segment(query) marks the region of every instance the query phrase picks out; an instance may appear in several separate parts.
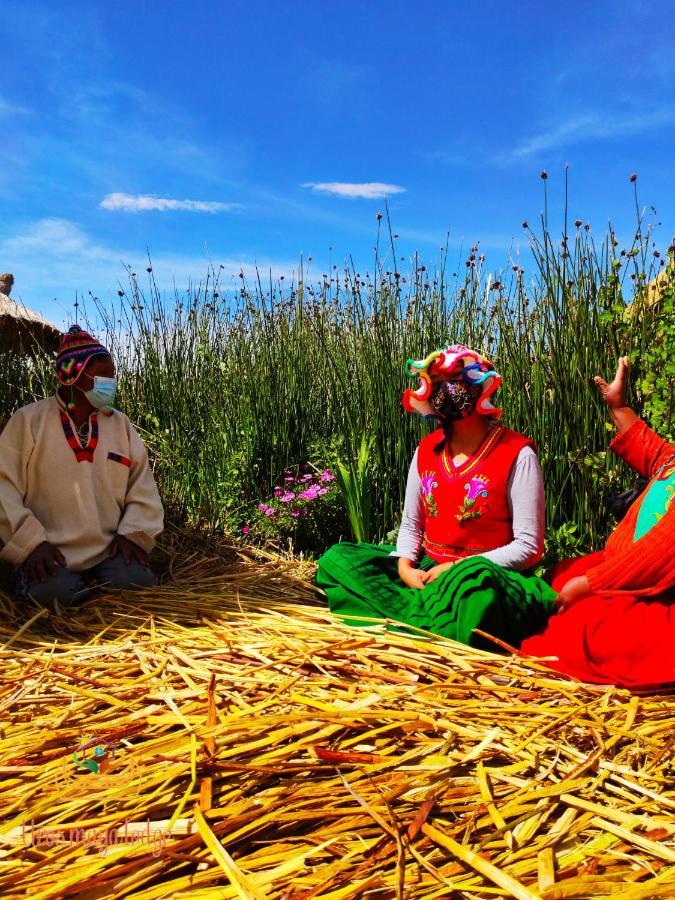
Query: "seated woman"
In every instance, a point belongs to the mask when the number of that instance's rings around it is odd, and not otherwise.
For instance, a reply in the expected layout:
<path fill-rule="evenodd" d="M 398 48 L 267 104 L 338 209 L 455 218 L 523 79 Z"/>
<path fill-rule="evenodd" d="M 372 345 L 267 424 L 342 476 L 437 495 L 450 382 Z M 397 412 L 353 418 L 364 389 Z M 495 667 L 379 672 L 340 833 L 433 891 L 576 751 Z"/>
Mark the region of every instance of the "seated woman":
<path fill-rule="evenodd" d="M 608 386 L 600 377 L 596 380 L 619 433 L 609 447 L 650 482 L 609 538 L 603 551 L 557 565 L 552 584 L 559 592 L 557 602 L 561 612 L 551 618 L 544 632 L 527 640 L 520 647 L 525 654 L 558 658 L 546 665 L 586 681 L 633 686 L 648 686 L 675 681 L 675 502 L 675 446 L 657 436 L 625 403 L 629 369 L 628 358 L 620 359 L 615 380 Z"/>
<path fill-rule="evenodd" d="M 542 478 L 533 442 L 499 423 L 501 412 L 489 402 L 502 380 L 490 362 L 463 345 L 454 345 L 430 354 L 425 360 L 407 362 L 409 376 L 419 378 L 419 388 L 404 392 L 403 404 L 407 411 L 438 420 L 441 427 L 423 438 L 413 458 L 409 473 L 403 517 L 396 547 L 344 543 L 333 546 L 318 562 L 317 585 L 325 591 L 331 610 L 351 624 L 365 625 L 386 618 L 470 644 L 495 649 L 495 645 L 474 632 L 476 628 L 516 646 L 527 636 L 541 629 L 554 609 L 555 592 L 543 581 L 520 574 L 539 560 L 543 551 L 544 499 Z"/>

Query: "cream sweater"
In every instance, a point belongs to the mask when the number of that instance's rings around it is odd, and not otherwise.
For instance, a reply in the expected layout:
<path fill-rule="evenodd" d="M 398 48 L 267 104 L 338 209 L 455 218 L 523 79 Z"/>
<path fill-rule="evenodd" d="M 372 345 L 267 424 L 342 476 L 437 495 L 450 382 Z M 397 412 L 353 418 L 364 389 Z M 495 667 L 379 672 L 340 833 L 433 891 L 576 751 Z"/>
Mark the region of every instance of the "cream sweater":
<path fill-rule="evenodd" d="M 66 434 L 70 425 L 72 443 L 77 432 L 59 398 L 55 396 L 22 407 L 13 415 L 0 437 L 0 558 L 18 568 L 41 542 L 48 541 L 62 550 L 69 568 L 75 571 L 85 570 L 102 561 L 115 534 L 123 535 L 149 552 L 163 527 L 163 509 L 143 442 L 125 415 L 117 410 L 110 416 L 97 413 L 98 439 L 93 452 L 80 454 L 91 458 L 79 462 Z M 92 416 L 89 422 L 89 446 L 96 442 Z"/>

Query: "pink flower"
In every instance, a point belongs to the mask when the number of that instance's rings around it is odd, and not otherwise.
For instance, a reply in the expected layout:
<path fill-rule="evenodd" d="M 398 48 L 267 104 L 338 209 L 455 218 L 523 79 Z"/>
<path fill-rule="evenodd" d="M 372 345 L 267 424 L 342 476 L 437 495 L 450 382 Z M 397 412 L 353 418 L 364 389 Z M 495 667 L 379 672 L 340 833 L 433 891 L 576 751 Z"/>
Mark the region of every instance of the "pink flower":
<path fill-rule="evenodd" d="M 428 497 L 432 494 L 432 489 L 439 486 L 434 480 L 435 477 L 433 473 L 426 473 L 421 476 L 422 488 L 424 494 Z"/>
<path fill-rule="evenodd" d="M 290 513 L 291 517 L 295 518 L 299 517 L 300 513 L 300 511 L 292 509 Z"/>
<path fill-rule="evenodd" d="M 283 488 L 278 486 L 277 485 L 274 489 L 274 495 L 275 497 L 279 497 L 281 496 L 283 492 Z"/>
<path fill-rule="evenodd" d="M 326 488 L 321 488 L 317 490 L 317 495 L 325 495 L 328 491 L 328 489 Z"/>
<path fill-rule="evenodd" d="M 335 482 L 335 477 L 328 468 L 320 474 L 319 478 L 321 482 Z"/>
<path fill-rule="evenodd" d="M 265 514 L 269 517 L 270 517 L 274 516 L 276 512 L 275 508 L 271 507 L 269 507 L 265 510 Z"/>
<path fill-rule="evenodd" d="M 475 500 L 480 496 L 485 498 L 489 495 L 487 489 L 488 483 L 488 479 L 481 476 L 471 478 L 469 483 L 464 486 L 467 491 L 466 499 L 470 501 Z"/>
<path fill-rule="evenodd" d="M 258 510 L 263 511 L 261 512 L 266 512 L 268 508 L 266 504 L 264 503 L 260 503 L 258 506 Z"/>
<path fill-rule="evenodd" d="M 304 491 L 299 494 L 298 493 L 298 497 L 303 499 L 312 500 L 316 499 L 320 489 L 317 485 L 312 485 Z"/>
<path fill-rule="evenodd" d="M 242 534 L 245 535 L 249 534 L 250 530 L 250 528 L 248 525 L 244 525 L 242 529 Z"/>
<path fill-rule="evenodd" d="M 303 483 L 305 483 L 312 480 L 312 476 L 311 474 L 307 474 L 302 476 L 299 480 Z"/>
<path fill-rule="evenodd" d="M 295 483 L 295 479 L 292 475 L 288 475 L 284 477 L 284 482 L 288 484 L 289 483 Z"/>
<path fill-rule="evenodd" d="M 295 499 L 295 495 L 293 492 L 287 491 L 280 498 L 280 502 L 284 503 L 288 503 Z"/>

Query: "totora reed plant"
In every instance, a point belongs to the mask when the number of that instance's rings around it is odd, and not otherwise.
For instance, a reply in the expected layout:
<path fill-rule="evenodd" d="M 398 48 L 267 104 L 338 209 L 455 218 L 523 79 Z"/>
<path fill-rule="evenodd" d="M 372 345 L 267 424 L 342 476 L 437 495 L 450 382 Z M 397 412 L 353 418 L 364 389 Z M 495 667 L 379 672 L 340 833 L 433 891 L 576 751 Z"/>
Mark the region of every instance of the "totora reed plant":
<path fill-rule="evenodd" d="M 239 533 L 260 501 L 268 499 L 287 468 L 308 463 L 334 466 L 355 538 L 381 540 L 399 520 L 409 464 L 416 444 L 429 426 L 402 411 L 400 400 L 406 384 L 404 361 L 451 342 L 467 343 L 493 359 L 504 380 L 498 396 L 506 424 L 530 435 L 537 444 L 547 490 L 547 520 L 551 530 L 574 524 L 582 545 L 595 547 L 612 527 L 602 501 L 606 490 L 625 481 L 624 469 L 605 452 L 611 434 L 591 377 L 610 370 L 619 354 L 630 354 L 635 370 L 631 402 L 641 409 L 642 365 L 662 325 L 657 304 L 636 303 L 634 315 L 625 315 L 628 302 L 651 282 L 665 261 L 647 253 L 654 240 L 642 216 L 633 238 L 622 249 L 612 227 L 599 243 L 581 219 L 555 239 L 544 216 L 539 232 L 523 223 L 531 251 L 529 274 L 516 252 L 502 270 L 490 271 L 477 243 L 452 266 L 447 244 L 432 268 L 415 255 L 405 273 L 398 269 L 397 237 L 388 231 L 386 242 L 378 239 L 372 271 L 363 273 L 352 263 L 315 281 L 302 263 L 297 281 L 249 282 L 242 272 L 237 290 L 223 288 L 220 269 L 211 268 L 203 281 L 170 299 L 161 294 L 150 265 L 147 287 L 129 270 L 129 286 L 111 307 L 97 301 L 89 311 L 91 328 L 104 332 L 120 368 L 120 404 L 138 426 L 148 444 L 167 505 L 176 521 Z"/>

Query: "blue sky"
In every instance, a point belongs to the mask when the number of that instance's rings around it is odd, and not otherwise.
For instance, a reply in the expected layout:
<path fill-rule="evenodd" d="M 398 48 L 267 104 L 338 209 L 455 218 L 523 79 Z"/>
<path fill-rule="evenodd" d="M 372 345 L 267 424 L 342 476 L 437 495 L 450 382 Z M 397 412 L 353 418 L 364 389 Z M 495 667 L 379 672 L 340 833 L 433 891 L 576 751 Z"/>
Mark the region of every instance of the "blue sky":
<path fill-rule="evenodd" d="M 527 249 L 520 222 L 537 220 L 544 202 L 539 171 L 547 169 L 551 218 L 561 217 L 565 163 L 569 164 L 571 217 L 589 221 L 595 233 L 604 233 L 608 218 L 626 238 L 636 217 L 629 173 L 637 171 L 640 203 L 656 207 L 659 245 L 667 248 L 675 227 L 675 18 L 668 0 L 579 3 L 525 2 L 366 2 L 313 3 L 109 0 L 2 0 L 3 60 L 0 76 L 0 271 L 15 272 L 14 296 L 62 323 L 78 292 L 112 297 L 125 276 L 123 262 L 142 272 L 147 248 L 162 287 L 202 278 L 210 259 L 232 279 L 255 264 L 290 276 L 301 254 L 312 257 L 315 276 L 352 255 L 360 267 L 368 267 L 385 191 L 403 257 L 419 251 L 432 265 L 449 231 L 451 255 L 480 239 L 489 264 L 499 270 L 511 253 Z"/>

